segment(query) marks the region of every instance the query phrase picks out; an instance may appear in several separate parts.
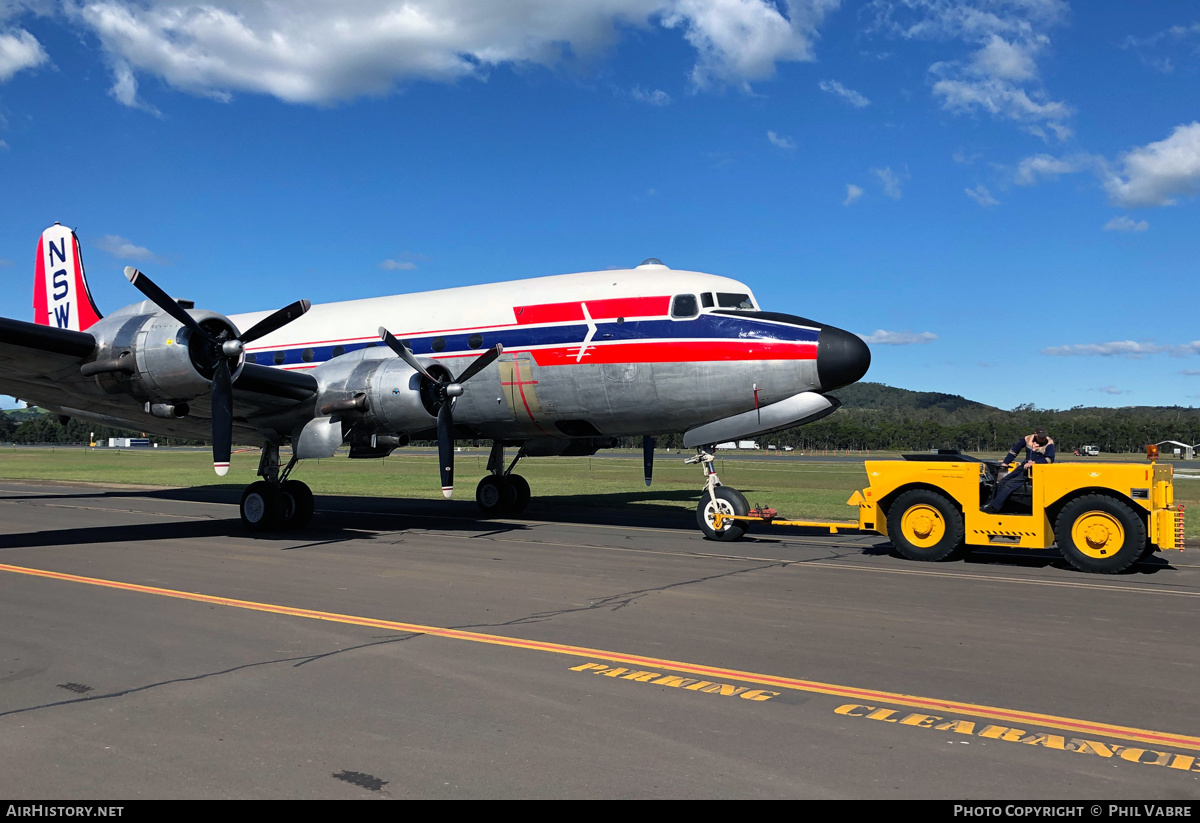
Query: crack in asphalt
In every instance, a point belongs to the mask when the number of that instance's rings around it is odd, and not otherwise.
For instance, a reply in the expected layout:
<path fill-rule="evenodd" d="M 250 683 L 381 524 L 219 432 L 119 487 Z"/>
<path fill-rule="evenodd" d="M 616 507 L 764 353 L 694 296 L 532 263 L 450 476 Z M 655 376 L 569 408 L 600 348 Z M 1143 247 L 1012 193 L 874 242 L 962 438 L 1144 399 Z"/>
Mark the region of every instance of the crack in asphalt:
<path fill-rule="evenodd" d="M 92 695 L 4 711 L 0 711 L 0 718 L 41 710 L 122 697 L 174 684 L 200 681 L 249 669 L 286 663 L 293 663 L 294 668 L 339 654 L 391 643 L 401 642 L 420 637 L 429 636 L 424 633 L 414 632 L 400 636 L 383 639 L 322 653 L 248 663 L 213 672 L 208 672 L 191 676 L 174 678 L 158 682 L 107 693 Z"/>
<path fill-rule="evenodd" d="M 563 615 L 609 608 L 613 611 L 617 611 L 630 605 L 647 595 L 680 587 L 694 585 L 716 580 L 789 565 L 791 561 L 780 561 L 708 576 L 671 583 L 661 586 L 623 592 L 592 601 L 586 606 L 567 608 L 536 613 L 504 622 L 467 624 L 450 627 L 457 629 L 510 626 L 544 622 Z"/>

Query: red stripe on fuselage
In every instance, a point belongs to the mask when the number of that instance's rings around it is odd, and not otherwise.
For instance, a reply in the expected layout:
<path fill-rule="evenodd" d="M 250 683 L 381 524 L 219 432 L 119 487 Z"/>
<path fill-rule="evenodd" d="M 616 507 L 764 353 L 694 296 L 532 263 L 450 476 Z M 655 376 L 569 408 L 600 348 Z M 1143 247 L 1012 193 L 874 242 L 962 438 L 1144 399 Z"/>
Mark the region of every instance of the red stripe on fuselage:
<path fill-rule="evenodd" d="M 749 342 L 745 341 L 703 341 L 612 343 L 598 345 L 593 341 L 588 347 L 581 360 L 577 360 L 579 346 L 560 347 L 530 350 L 539 366 L 587 364 L 591 363 L 639 363 L 785 360 L 815 360 L 817 353 L 816 343 Z"/>
<path fill-rule="evenodd" d="M 670 300 L 668 296 L 619 298 L 521 306 L 514 307 L 513 311 L 519 325 L 573 322 L 581 322 L 585 320 L 582 304 L 586 303 L 588 312 L 592 319 L 608 319 L 621 317 L 636 318 L 663 316 L 667 314 Z"/>

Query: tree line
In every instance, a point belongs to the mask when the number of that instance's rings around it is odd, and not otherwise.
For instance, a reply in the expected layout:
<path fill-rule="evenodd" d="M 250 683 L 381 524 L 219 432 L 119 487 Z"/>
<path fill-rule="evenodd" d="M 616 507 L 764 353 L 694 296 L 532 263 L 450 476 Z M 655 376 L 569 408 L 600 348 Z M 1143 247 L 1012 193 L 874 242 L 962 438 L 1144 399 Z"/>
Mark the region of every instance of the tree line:
<path fill-rule="evenodd" d="M 1147 444 L 1173 439 L 1187 444 L 1200 444 L 1200 409 L 1177 407 L 1078 407 L 1066 410 L 1046 410 L 1027 404 L 1007 411 L 946 394 L 908 391 L 875 383 L 860 383 L 837 391 L 844 405 L 821 421 L 755 438 L 761 446 L 792 447 L 799 451 L 841 450 L 886 451 L 923 451 L 931 449 L 958 449 L 965 452 L 1003 452 L 1038 425 L 1045 426 L 1061 451 L 1068 454 L 1083 445 L 1096 445 L 1103 453 L 1142 452 Z M 93 431 L 98 442 L 111 437 L 139 437 L 142 433 L 74 420 L 63 421 L 51 413 L 24 412 L 0 414 L 0 441 L 20 443 L 87 443 Z M 682 449 L 684 436 L 677 434 L 657 437 L 658 448 Z M 155 437 L 163 445 L 202 445 L 205 441 Z M 641 448 L 641 437 L 619 438 L 620 447 Z"/>

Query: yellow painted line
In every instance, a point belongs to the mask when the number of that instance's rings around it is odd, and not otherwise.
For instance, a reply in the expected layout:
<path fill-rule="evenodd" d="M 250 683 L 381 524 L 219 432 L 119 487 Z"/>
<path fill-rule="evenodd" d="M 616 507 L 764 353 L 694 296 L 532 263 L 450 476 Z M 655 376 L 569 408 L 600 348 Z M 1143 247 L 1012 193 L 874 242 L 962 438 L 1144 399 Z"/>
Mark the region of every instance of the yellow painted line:
<path fill-rule="evenodd" d="M 655 669 L 663 669 L 851 699 L 895 704 L 933 711 L 972 716 L 1039 727 L 1047 727 L 1088 735 L 1122 739 L 1200 751 L 1200 737 L 1130 727 L 1026 711 L 833 684 L 584 647 L 327 612 L 214 596 L 4 564 L 0 564 L 0 572 L 4 572 L 243 609 L 416 634 L 564 655 L 577 658 L 595 658 Z"/>

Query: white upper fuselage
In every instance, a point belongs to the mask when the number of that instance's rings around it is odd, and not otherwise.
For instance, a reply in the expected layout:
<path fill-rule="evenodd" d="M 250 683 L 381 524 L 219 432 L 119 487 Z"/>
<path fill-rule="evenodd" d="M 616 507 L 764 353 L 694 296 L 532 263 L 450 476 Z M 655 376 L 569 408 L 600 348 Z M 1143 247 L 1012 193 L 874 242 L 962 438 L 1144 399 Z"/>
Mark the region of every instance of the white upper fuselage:
<path fill-rule="evenodd" d="M 597 346 L 617 344 L 593 336 L 586 341 L 588 326 L 654 320 L 671 322 L 672 299 L 681 294 L 697 295 L 697 313 L 720 308 L 715 295 L 743 295 L 753 303 L 751 289 L 736 280 L 708 274 L 675 270 L 652 264 L 630 269 L 570 274 L 315 305 L 306 315 L 246 348 L 258 363 L 293 369 L 310 369 L 346 351 L 380 343 L 377 329 L 382 326 L 406 341 L 417 355 L 439 359 L 468 356 L 497 342 L 503 336 L 506 351 L 536 351 L 543 365 L 562 363 L 564 358 L 581 362 L 595 362 Z M 232 315 L 230 319 L 243 331 L 268 315 L 269 311 Z M 564 340 L 553 332 L 575 326 L 579 332 Z M 701 307 L 705 294 L 714 295 L 712 307 Z M 477 334 L 483 339 L 472 347 L 471 334 Z M 571 354 L 550 351 L 571 347 Z M 441 337 L 444 348 L 433 345 Z M 513 336 L 518 328 L 527 334 Z"/>

